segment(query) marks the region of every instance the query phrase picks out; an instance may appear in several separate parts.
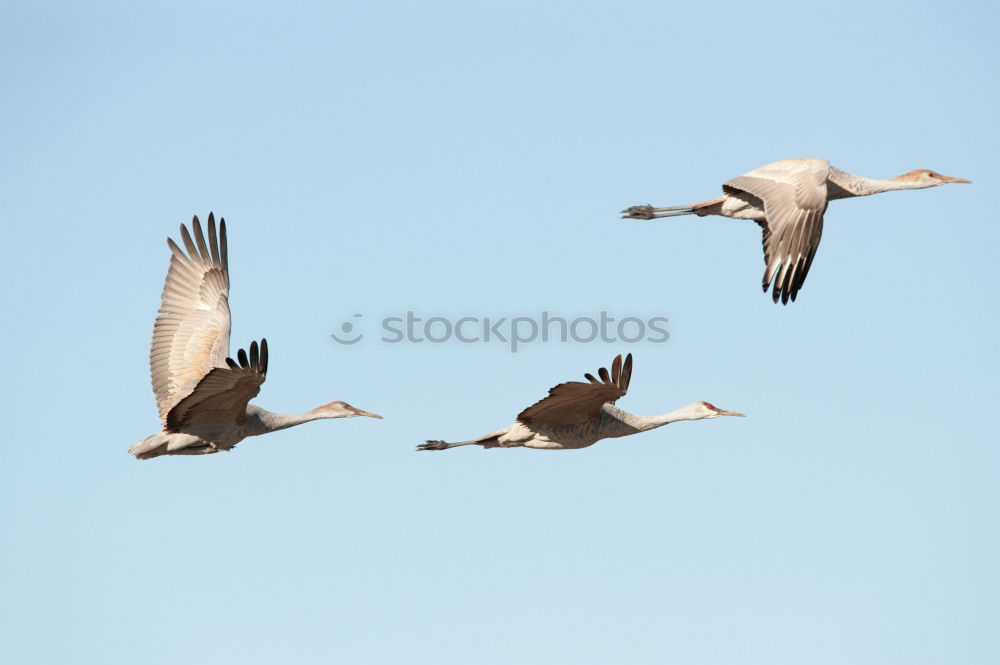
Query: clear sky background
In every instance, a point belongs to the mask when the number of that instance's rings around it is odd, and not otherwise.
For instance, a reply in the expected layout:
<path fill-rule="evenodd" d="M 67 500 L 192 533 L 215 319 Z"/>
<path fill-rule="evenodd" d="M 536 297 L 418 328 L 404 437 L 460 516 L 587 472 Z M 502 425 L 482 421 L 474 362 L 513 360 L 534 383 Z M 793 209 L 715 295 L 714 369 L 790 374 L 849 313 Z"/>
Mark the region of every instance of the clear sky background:
<path fill-rule="evenodd" d="M 1000 660 L 1000 578 L 997 309 L 998 8 L 989 2 L 590 3 L 5 3 L 0 11 L 0 218 L 3 222 L 3 443 L 0 447 L 0 661 L 15 663 L 395 663 L 980 664 Z M 266 335 L 271 347 L 270 372 L 257 403 L 277 411 L 303 411 L 338 398 L 386 418 L 326 421 L 243 442 L 232 453 L 137 462 L 125 450 L 159 428 L 148 376 L 148 344 L 169 256 L 164 237 L 212 210 L 229 224 L 234 347 Z M 721 182 L 773 160 L 818 156 L 851 173 L 885 178 L 923 167 L 975 182 L 832 203 L 820 252 L 796 304 L 776 307 L 760 290 L 760 231 L 753 223 L 716 218 L 620 222 L 618 210 L 639 203 L 682 205 L 717 196 Z M 503 427 L 555 383 L 580 377 L 630 350 L 636 357 L 631 392 L 619 405 L 649 415 L 703 399 L 750 416 L 682 424 L 572 452 L 462 449 L 418 455 L 413 447 L 427 438 L 466 439 Z M 624 315 L 670 317 L 667 344 L 531 344 L 512 354 L 501 344 L 382 344 L 376 319 L 409 310 L 440 316 Z M 347 319 L 369 327 L 367 339 L 345 348 L 328 337 Z"/>

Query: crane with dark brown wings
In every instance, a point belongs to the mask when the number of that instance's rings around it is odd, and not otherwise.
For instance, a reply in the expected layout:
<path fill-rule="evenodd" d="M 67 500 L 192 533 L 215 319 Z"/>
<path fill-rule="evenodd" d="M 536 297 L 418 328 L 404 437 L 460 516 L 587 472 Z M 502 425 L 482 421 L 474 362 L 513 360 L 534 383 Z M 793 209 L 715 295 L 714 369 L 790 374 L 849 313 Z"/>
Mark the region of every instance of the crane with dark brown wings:
<path fill-rule="evenodd" d="M 660 416 L 642 416 L 630 413 L 616 407 L 613 403 L 627 394 L 632 374 L 633 356 L 629 353 L 623 361 L 621 354 L 614 358 L 610 372 L 605 368 L 599 369 L 597 378 L 590 374 L 585 374 L 586 382 L 572 381 L 560 384 L 550 389 L 548 396 L 525 409 L 517 417 L 516 422 L 500 430 L 472 440 L 450 443 L 440 440 L 429 440 L 418 446 L 416 450 L 443 450 L 464 445 L 477 445 L 487 448 L 521 447 L 556 450 L 585 448 L 605 438 L 615 438 L 650 430 L 676 421 L 709 419 L 721 416 L 743 416 L 743 414 L 720 409 L 707 402 L 699 401 Z"/>
<path fill-rule="evenodd" d="M 228 242 L 225 220 L 221 219 L 217 230 L 214 215 L 209 214 L 206 237 L 198 218 L 194 216 L 190 231 L 181 224 L 180 235 L 186 251 L 169 238 L 167 242 L 172 254 L 154 330 L 150 359 L 151 380 L 163 427 L 161 431 L 130 447 L 129 452 L 141 460 L 166 455 L 202 455 L 231 449 L 241 440 L 318 419 L 364 416 L 380 417 L 337 400 L 300 414 L 275 413 L 249 403 L 258 393 L 265 380 L 268 366 L 268 349 L 266 340 L 251 342 L 249 355 L 241 348 L 237 354 L 238 362 L 229 357 L 230 332 Z"/>

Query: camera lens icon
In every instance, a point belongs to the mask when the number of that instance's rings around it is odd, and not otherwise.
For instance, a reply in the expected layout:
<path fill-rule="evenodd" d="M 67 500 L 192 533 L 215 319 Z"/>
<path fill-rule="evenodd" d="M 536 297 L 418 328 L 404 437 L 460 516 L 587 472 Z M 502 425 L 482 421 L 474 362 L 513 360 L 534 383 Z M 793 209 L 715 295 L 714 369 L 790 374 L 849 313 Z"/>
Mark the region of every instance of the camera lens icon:
<path fill-rule="evenodd" d="M 344 345 L 352 345 L 360 341 L 364 337 L 363 333 L 358 332 L 354 337 L 350 337 L 342 338 L 335 333 L 331 333 L 330 337 L 338 343 Z M 355 330 L 355 324 L 349 320 L 343 322 L 340 327 L 341 332 L 346 336 L 350 336 Z M 358 313 L 353 314 L 353 318 L 359 319 L 364 315 Z"/>

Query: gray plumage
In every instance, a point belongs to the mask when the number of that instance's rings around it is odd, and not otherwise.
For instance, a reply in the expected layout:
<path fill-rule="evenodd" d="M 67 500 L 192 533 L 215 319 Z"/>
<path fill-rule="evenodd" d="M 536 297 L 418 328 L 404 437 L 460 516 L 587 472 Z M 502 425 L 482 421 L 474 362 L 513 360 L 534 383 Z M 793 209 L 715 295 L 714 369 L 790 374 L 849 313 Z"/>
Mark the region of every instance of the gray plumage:
<path fill-rule="evenodd" d="M 916 170 L 892 179 L 871 179 L 853 175 L 837 169 L 823 159 L 787 159 L 769 164 L 724 183 L 723 196 L 693 205 L 657 208 L 648 205 L 631 207 L 622 211 L 627 219 L 649 219 L 694 214 L 699 216 L 716 215 L 756 221 L 761 227 L 766 268 L 762 280 L 763 291 L 767 291 L 773 280 L 772 300 L 776 303 L 794 301 L 806 278 L 820 241 L 823 229 L 823 216 L 830 200 L 867 195 L 893 190 L 926 188 L 948 183 L 969 183 L 964 179 L 948 177 L 929 170 Z"/>
<path fill-rule="evenodd" d="M 621 354 L 614 358 L 611 371 L 601 367 L 598 373 L 600 379 L 585 373 L 586 383 L 573 381 L 560 384 L 550 389 L 548 396 L 522 411 L 512 425 L 473 440 L 451 443 L 439 440 L 430 440 L 418 446 L 416 450 L 440 450 L 467 445 L 477 445 L 487 448 L 523 447 L 549 450 L 585 448 L 602 439 L 620 437 L 657 428 L 675 421 L 744 415 L 717 408 L 706 402 L 697 402 L 663 415 L 648 417 L 629 413 L 614 406 L 615 401 L 627 394 L 632 374 L 632 355 L 628 354 L 623 363 Z"/>
<path fill-rule="evenodd" d="M 193 236 L 183 224 L 179 229 L 186 253 L 171 238 L 167 240 L 172 256 L 161 298 L 161 306 L 155 323 L 150 358 L 151 381 L 164 430 L 130 447 L 129 452 L 140 459 L 169 455 L 207 454 L 231 449 L 244 438 L 274 431 L 317 419 L 362 416 L 381 417 L 336 401 L 302 414 L 278 414 L 250 404 L 265 380 L 268 367 L 268 348 L 266 340 L 251 343 L 249 353 L 239 348 L 236 361 L 228 357 L 231 319 L 228 303 L 229 288 L 228 245 L 225 221 L 221 219 L 217 233 L 214 216 L 209 214 L 207 240 L 197 217 L 192 222 Z"/>

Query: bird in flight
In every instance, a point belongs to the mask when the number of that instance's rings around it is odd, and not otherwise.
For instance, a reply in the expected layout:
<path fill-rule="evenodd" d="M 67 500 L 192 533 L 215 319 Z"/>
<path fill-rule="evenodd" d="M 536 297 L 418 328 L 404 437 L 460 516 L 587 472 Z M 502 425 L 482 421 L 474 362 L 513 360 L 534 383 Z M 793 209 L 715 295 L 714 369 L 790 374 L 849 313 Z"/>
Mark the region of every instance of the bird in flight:
<path fill-rule="evenodd" d="M 756 221 L 762 228 L 765 265 L 762 286 L 765 293 L 773 281 L 772 300 L 786 305 L 789 299 L 794 301 L 805 280 L 821 238 L 824 213 L 830 200 L 869 195 L 892 190 L 919 189 L 950 183 L 967 183 L 971 181 L 942 175 L 931 170 L 915 170 L 892 179 L 870 179 L 841 171 L 822 159 L 787 159 L 769 164 L 723 183 L 723 196 L 692 205 L 656 208 L 649 205 L 633 206 L 622 211 L 623 218 L 648 220 L 665 217 L 693 214 L 700 216 L 715 215 Z"/>
<path fill-rule="evenodd" d="M 338 400 L 301 414 L 273 413 L 248 402 L 259 393 L 268 369 L 268 348 L 266 340 L 251 343 L 248 354 L 240 348 L 236 361 L 228 357 L 231 320 L 228 303 L 229 283 L 227 238 L 225 221 L 221 219 L 217 234 L 214 216 L 209 214 L 207 242 L 197 216 L 192 221 L 193 238 L 184 224 L 179 228 L 187 254 L 171 239 L 166 240 L 172 255 L 154 328 L 150 360 L 152 384 L 163 426 L 163 430 L 130 447 L 128 452 L 141 460 L 166 455 L 197 455 L 229 450 L 246 437 L 263 434 L 319 419 L 365 416 L 377 418 L 381 416 L 358 409 Z"/>
<path fill-rule="evenodd" d="M 499 448 L 522 447 L 553 450 L 586 448 L 602 439 L 620 437 L 651 430 L 676 421 L 709 419 L 721 416 L 743 416 L 743 414 L 720 409 L 709 403 L 700 401 L 659 416 L 642 416 L 629 413 L 614 406 L 615 401 L 626 395 L 632 372 L 632 355 L 628 354 L 623 363 L 621 354 L 614 358 L 610 374 L 604 367 L 598 371 L 599 379 L 585 373 L 586 382 L 569 381 L 551 388 L 547 397 L 522 411 L 514 424 L 476 439 L 454 443 L 432 440 L 418 446 L 416 450 L 441 450 L 468 445 L 478 445 L 484 448 Z"/>

